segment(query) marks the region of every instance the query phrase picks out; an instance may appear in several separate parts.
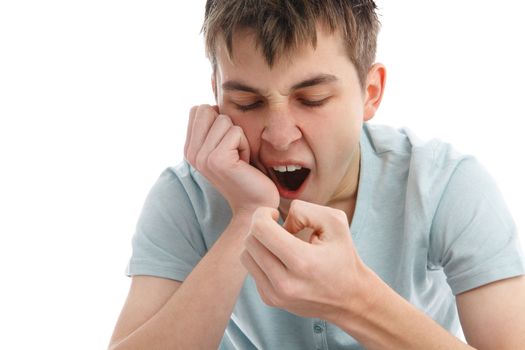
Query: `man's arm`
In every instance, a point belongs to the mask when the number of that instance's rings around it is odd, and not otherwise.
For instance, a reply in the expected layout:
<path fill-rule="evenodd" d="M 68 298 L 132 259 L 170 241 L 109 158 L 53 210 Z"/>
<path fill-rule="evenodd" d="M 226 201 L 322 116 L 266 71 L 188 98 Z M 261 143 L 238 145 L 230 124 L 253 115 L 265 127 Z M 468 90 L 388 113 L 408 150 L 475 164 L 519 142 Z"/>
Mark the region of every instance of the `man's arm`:
<path fill-rule="evenodd" d="M 418 349 L 434 350 L 443 349 L 473 349 L 443 328 L 428 316 L 400 296 L 371 271 L 367 278 L 368 290 L 368 295 L 362 295 L 361 300 L 364 304 L 357 313 L 348 305 L 342 308 L 343 312 L 333 322 L 355 338 L 368 349 L 397 349 L 401 350 Z"/>
<path fill-rule="evenodd" d="M 348 232 L 348 224 L 344 213 L 334 209 L 296 200 L 291 203 L 290 210 L 283 227 L 279 226 L 271 216 L 273 209 L 261 208 L 254 213 L 251 232 L 246 239 L 246 249 L 241 256 L 241 260 L 255 280 L 263 301 L 269 305 L 285 309 L 301 316 L 321 318 L 337 325 L 368 349 L 472 349 L 398 294 L 376 275 L 358 256 Z M 524 349 L 525 309 L 525 298 L 523 277 L 485 286 L 458 296 L 458 302 L 467 340 L 483 349 Z M 293 235 L 306 227 L 313 229 L 314 233 L 306 243 Z"/>
<path fill-rule="evenodd" d="M 455 337 L 442 328 L 429 317 L 417 309 L 385 285 L 379 289 L 383 291 L 375 294 L 378 300 L 369 307 L 367 312 L 357 317 L 349 317 L 340 324 L 347 332 L 353 335 L 369 349 L 467 349 L 471 347 L 461 342 Z M 457 300 L 458 309 L 463 330 L 468 344 L 478 349 L 518 350 L 525 349 L 525 277 L 521 276 L 495 282 L 458 295 Z M 372 283 L 378 288 L 380 283 Z"/>
<path fill-rule="evenodd" d="M 138 275 L 133 277 L 127 298 L 119 317 L 110 341 L 110 347 L 117 343 L 128 336 L 156 314 L 161 309 L 180 286 L 182 282 L 159 277 Z"/>
<path fill-rule="evenodd" d="M 151 299 L 146 302 L 146 307 L 137 299 L 143 297 L 144 284 L 140 283 L 139 291 L 133 290 L 115 330 L 110 347 L 112 349 L 213 349 L 218 347 L 247 273 L 239 260 L 255 209 L 261 206 L 277 207 L 279 203 L 279 194 L 273 182 L 257 169 L 250 165 L 250 151 L 248 142 L 241 128 L 233 124 L 228 116 L 220 114 L 217 106 L 202 105 L 191 108 L 184 153 L 186 160 L 215 186 L 227 201 L 232 213 L 232 220 L 210 250 L 200 261 L 180 286 L 164 283 L 160 288 L 157 284 L 156 293 L 146 297 Z M 151 279 L 146 283 L 152 285 L 159 282 Z"/>
<path fill-rule="evenodd" d="M 466 340 L 477 349 L 525 349 L 525 276 L 520 276 L 491 283 L 469 291 L 459 294 L 456 298 L 459 315 Z"/>
<path fill-rule="evenodd" d="M 133 349 L 216 349 L 219 345 L 246 275 L 246 271 L 242 266 L 239 258 L 242 251 L 244 238 L 249 229 L 251 217 L 241 216 L 233 218 L 230 224 L 210 250 L 180 286 L 173 284 L 166 284 L 159 286 L 159 282 L 152 278 L 145 282 L 139 282 L 140 291 L 132 289 L 115 329 L 110 346 L 110 350 Z M 145 287 L 153 286 L 153 293 L 144 294 Z"/>

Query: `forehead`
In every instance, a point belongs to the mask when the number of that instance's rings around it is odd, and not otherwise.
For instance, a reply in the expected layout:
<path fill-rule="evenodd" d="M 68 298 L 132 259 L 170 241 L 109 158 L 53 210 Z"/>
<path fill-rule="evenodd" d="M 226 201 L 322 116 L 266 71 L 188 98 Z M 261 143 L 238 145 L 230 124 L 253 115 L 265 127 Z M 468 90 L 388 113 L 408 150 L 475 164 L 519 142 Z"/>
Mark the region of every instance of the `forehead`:
<path fill-rule="evenodd" d="M 277 53 L 271 67 L 263 54 L 263 44 L 259 43 L 253 30 L 249 29 L 241 29 L 234 32 L 232 38 L 232 51 L 230 56 L 225 41 L 222 37 L 217 43 L 216 53 L 218 78 L 222 80 L 244 78 L 250 78 L 250 80 L 267 81 L 269 77 L 281 78 L 285 75 L 299 77 L 310 74 L 312 70 L 322 70 L 322 73 L 331 74 L 347 69 L 354 69 L 353 65 L 348 57 L 342 37 L 339 32 L 331 33 L 318 26 L 317 33 L 317 43 L 314 48 L 311 42 L 306 42 L 298 47 L 286 49 L 284 53 Z"/>

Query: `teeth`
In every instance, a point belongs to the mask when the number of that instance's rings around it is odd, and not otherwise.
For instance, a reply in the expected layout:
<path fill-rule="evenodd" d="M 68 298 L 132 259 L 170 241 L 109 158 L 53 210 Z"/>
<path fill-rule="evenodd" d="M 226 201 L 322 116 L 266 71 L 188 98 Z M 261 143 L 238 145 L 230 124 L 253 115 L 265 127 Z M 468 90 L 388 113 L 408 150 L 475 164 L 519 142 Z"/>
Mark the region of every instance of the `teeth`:
<path fill-rule="evenodd" d="M 276 171 L 283 172 L 290 172 L 295 171 L 301 169 L 301 166 L 295 165 L 289 165 L 285 166 L 275 166 L 272 168 Z"/>

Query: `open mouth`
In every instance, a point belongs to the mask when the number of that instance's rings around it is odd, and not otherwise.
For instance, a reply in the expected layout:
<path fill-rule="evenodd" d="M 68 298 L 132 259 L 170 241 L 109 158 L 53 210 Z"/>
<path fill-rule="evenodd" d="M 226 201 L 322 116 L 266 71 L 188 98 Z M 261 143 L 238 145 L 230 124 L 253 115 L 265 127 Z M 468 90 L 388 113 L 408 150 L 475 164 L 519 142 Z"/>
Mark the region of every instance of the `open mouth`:
<path fill-rule="evenodd" d="M 305 181 L 310 173 L 310 169 L 298 166 L 290 165 L 292 166 L 278 166 L 271 169 L 274 179 L 282 188 L 288 191 L 293 192 L 297 191 Z"/>

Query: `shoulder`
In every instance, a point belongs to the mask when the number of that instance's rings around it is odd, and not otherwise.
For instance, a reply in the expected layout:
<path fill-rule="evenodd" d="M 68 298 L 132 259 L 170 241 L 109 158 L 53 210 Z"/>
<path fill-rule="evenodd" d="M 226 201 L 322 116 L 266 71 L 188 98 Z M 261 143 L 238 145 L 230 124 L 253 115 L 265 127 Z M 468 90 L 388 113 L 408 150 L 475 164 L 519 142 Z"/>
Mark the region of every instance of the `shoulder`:
<path fill-rule="evenodd" d="M 462 154 L 455 150 L 451 144 L 442 141 L 438 139 L 424 140 L 417 136 L 413 131 L 408 128 L 395 128 L 387 125 L 369 124 L 365 124 L 364 131 L 376 155 L 380 155 L 388 153 L 396 154 L 401 157 L 406 155 L 410 158 L 416 157 L 418 162 L 427 162 L 437 167 L 449 166 L 452 163 L 456 163 L 469 156 Z"/>
<path fill-rule="evenodd" d="M 412 180 L 421 179 L 428 183 L 436 181 L 443 182 L 444 178 L 449 178 L 460 164 L 466 161 L 470 165 L 464 170 L 478 171 L 479 165 L 473 156 L 461 153 L 454 148 L 451 144 L 438 139 L 424 140 L 418 137 L 414 132 L 407 128 L 403 128 L 397 129 L 390 126 L 382 125 L 369 124 L 364 126 L 364 133 L 377 159 L 381 162 L 387 163 L 403 167 L 407 169 L 407 174 Z"/>
<path fill-rule="evenodd" d="M 482 165 L 472 155 L 464 154 L 456 150 L 451 144 L 438 139 L 424 140 L 420 138 L 408 128 L 397 129 L 389 126 L 379 125 L 365 125 L 362 144 L 368 149 L 368 161 L 373 164 L 375 182 L 388 184 L 389 193 L 397 192 L 402 193 L 406 201 L 405 210 L 415 213 L 429 225 L 441 200 L 444 193 L 452 191 L 461 196 L 472 199 L 471 193 L 478 191 L 482 184 L 490 181 L 490 177 Z"/>

